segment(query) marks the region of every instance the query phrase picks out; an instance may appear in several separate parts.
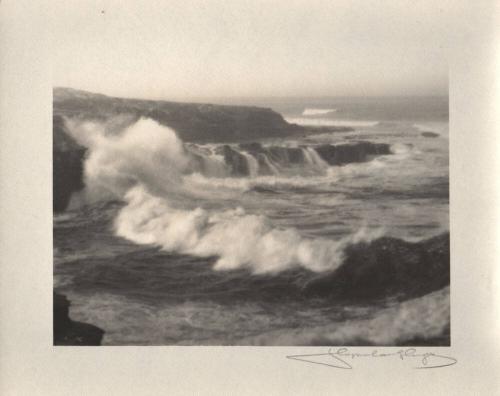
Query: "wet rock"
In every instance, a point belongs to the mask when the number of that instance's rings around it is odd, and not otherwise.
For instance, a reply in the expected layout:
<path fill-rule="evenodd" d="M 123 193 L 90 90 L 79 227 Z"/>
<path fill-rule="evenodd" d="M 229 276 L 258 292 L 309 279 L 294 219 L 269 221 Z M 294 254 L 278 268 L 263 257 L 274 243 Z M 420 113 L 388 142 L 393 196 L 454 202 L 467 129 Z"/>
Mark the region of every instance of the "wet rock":
<path fill-rule="evenodd" d="M 53 341 L 54 345 L 81 346 L 96 346 L 101 345 L 102 338 L 104 334 L 103 330 L 93 325 L 71 320 L 69 316 L 69 311 L 70 303 L 66 296 L 54 292 L 53 297 Z"/>
<path fill-rule="evenodd" d="M 391 154 L 390 148 L 389 144 L 382 143 L 361 142 L 333 145 L 322 145 L 314 148 L 320 157 L 331 165 L 343 165 L 348 163 L 363 162 L 370 160 L 374 156 Z"/>
<path fill-rule="evenodd" d="M 247 176 L 250 172 L 246 157 L 240 153 L 229 146 L 225 145 L 220 148 L 221 153 L 224 157 L 225 163 L 229 166 L 231 170 L 231 174 L 234 176 Z"/>
<path fill-rule="evenodd" d="M 83 174 L 83 165 L 86 149 L 78 144 L 66 131 L 63 118 L 59 116 L 53 116 L 53 208 L 54 212 L 60 212 L 66 209 L 73 193 L 84 189 Z"/>
<path fill-rule="evenodd" d="M 309 282 L 304 289 L 305 294 L 309 296 L 327 296 L 337 300 L 362 301 L 371 301 L 391 298 L 402 300 L 421 296 L 440 289 L 450 284 L 450 252 L 449 233 L 441 235 L 418 243 L 411 243 L 399 239 L 383 237 L 370 243 L 362 243 L 349 247 L 346 251 L 346 258 L 341 266 L 333 272 L 327 275 L 323 275 Z"/>

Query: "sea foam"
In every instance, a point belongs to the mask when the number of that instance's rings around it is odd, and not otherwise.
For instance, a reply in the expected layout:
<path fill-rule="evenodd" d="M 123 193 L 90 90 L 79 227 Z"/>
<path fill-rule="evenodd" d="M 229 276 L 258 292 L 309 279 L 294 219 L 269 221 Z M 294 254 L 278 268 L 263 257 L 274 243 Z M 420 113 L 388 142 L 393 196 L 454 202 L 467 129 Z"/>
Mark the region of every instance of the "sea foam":
<path fill-rule="evenodd" d="M 204 257 L 218 256 L 214 269 L 219 270 L 245 268 L 254 273 L 274 273 L 300 266 L 316 272 L 334 270 L 343 262 L 344 249 L 351 244 L 371 240 L 382 235 L 380 230 L 375 231 L 365 229 L 337 240 L 305 238 L 294 228 L 276 228 L 266 216 L 249 213 L 240 207 L 224 210 L 204 209 L 198 200 L 188 201 L 197 192 L 192 183 L 185 183 L 185 177 L 199 169 L 199 161 L 195 161 L 173 130 L 149 119 L 141 119 L 118 135 L 108 135 L 98 128 L 86 124 L 86 129 L 92 129 L 92 133 L 87 134 L 90 153 L 85 164 L 85 177 L 90 196 L 99 197 L 109 193 L 127 203 L 120 211 L 115 221 L 115 230 L 118 235 L 139 244 L 152 244 L 169 251 Z M 212 161 L 209 156 L 205 161 Z"/>
<path fill-rule="evenodd" d="M 244 345 L 394 345 L 419 342 L 434 338 L 443 337 L 450 325 L 450 307 L 449 286 L 418 298 L 393 305 L 378 312 L 371 318 L 365 319 L 353 319 L 344 322 L 315 327 L 274 331 L 244 340 Z"/>

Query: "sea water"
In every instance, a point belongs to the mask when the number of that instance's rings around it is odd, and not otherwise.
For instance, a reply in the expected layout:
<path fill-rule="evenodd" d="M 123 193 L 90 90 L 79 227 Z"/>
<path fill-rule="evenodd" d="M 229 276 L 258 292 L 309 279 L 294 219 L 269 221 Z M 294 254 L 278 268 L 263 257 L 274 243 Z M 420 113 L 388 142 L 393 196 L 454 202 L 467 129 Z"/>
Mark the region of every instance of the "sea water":
<path fill-rule="evenodd" d="M 115 345 L 393 345 L 417 338 L 432 339 L 449 327 L 449 287 L 408 301 L 337 302 L 327 298 L 307 298 L 302 291 L 308 280 L 331 273 L 343 264 L 345 248 L 386 235 L 416 242 L 449 231 L 448 98 L 426 98 L 330 98 L 254 99 L 250 104 L 270 107 L 282 114 L 288 122 L 327 129 L 277 139 L 263 138 L 255 150 L 231 141 L 228 150 L 221 144 L 196 144 L 181 141 L 174 130 L 145 117 L 118 133 L 108 134 L 105 123 L 68 123 L 73 136 L 89 149 L 85 164 L 85 190 L 73 196 L 69 210 L 54 217 L 54 269 L 56 289 L 69 295 L 72 319 L 94 324 L 106 330 L 102 344 Z M 318 146 L 353 144 L 361 141 L 388 145 L 389 152 L 358 162 L 332 165 L 318 154 Z M 244 170 L 238 173 L 224 155 L 225 149 L 241 155 Z M 346 126 L 350 130 L 327 130 L 331 127 Z"/>

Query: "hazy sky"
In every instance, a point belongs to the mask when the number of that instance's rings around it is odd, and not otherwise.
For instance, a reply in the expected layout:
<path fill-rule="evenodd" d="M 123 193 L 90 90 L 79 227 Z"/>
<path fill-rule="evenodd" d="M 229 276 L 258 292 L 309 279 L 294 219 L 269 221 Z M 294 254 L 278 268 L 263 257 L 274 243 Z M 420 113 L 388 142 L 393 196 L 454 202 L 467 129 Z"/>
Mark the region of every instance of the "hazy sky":
<path fill-rule="evenodd" d="M 177 1 L 90 0 L 70 2 L 55 1 L 53 28 L 54 55 L 53 78 L 54 86 L 67 86 L 119 96 L 154 98 L 177 98 L 231 96 L 289 96 L 400 95 L 447 95 L 449 36 L 460 11 L 458 6 L 443 6 L 440 1 L 373 1 L 369 0 L 357 1 L 291 1 L 230 0 L 222 1 L 181 0 Z"/>

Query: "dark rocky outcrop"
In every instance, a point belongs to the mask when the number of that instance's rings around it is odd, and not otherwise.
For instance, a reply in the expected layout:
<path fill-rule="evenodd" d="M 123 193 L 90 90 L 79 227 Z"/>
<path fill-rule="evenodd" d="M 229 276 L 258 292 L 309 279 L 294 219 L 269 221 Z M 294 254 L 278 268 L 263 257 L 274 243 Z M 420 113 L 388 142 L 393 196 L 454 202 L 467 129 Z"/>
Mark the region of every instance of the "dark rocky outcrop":
<path fill-rule="evenodd" d="M 297 148 L 283 147 L 273 146 L 268 148 L 268 151 L 273 161 L 284 164 L 303 164 L 305 161 L 304 153 L 301 148 Z"/>
<path fill-rule="evenodd" d="M 343 144 L 333 145 L 322 145 L 314 148 L 320 157 L 331 165 L 342 165 L 355 162 L 363 162 L 367 161 L 376 155 L 386 155 L 391 153 L 389 144 L 382 143 L 360 142 Z"/>
<path fill-rule="evenodd" d="M 53 341 L 54 345 L 81 346 L 96 346 L 100 345 L 104 334 L 104 331 L 96 326 L 71 320 L 69 316 L 69 309 L 70 303 L 65 296 L 54 292 L 53 297 Z"/>
<path fill-rule="evenodd" d="M 246 151 L 258 159 L 258 154 L 263 154 L 276 163 L 283 165 L 305 164 L 306 160 L 304 150 L 309 147 L 317 152 L 321 158 L 331 165 L 343 165 L 348 163 L 368 161 L 375 156 L 391 154 L 390 145 L 383 143 L 374 143 L 362 141 L 344 144 L 312 146 L 290 147 L 273 146 L 265 147 L 258 143 L 245 143 L 238 145 L 241 149 Z"/>
<path fill-rule="evenodd" d="M 233 176 L 244 175 L 249 175 L 250 170 L 245 156 L 240 153 L 229 146 L 225 145 L 220 148 L 221 153 L 224 157 L 225 162 L 231 169 L 231 173 Z"/>
<path fill-rule="evenodd" d="M 224 156 L 225 163 L 231 167 L 231 174 L 234 176 L 245 176 L 249 175 L 251 166 L 248 160 L 256 161 L 257 174 L 264 175 L 272 174 L 273 170 L 286 168 L 311 165 L 314 161 L 311 156 L 312 149 L 330 165 L 342 165 L 350 163 L 367 161 L 378 155 L 390 154 L 390 146 L 387 144 L 376 144 L 368 142 L 358 142 L 347 144 L 312 146 L 289 147 L 283 146 L 263 146 L 258 142 L 239 144 L 237 148 L 225 145 L 218 149 L 218 153 Z"/>
<path fill-rule="evenodd" d="M 76 141 L 69 135 L 65 129 L 64 120 L 59 116 L 53 116 L 53 208 L 54 212 L 59 212 L 65 210 L 69 203 L 72 193 L 84 189 L 83 176 L 83 165 L 86 149 L 76 143 Z"/>
<path fill-rule="evenodd" d="M 425 131 L 426 132 L 421 132 L 421 136 L 431 138 L 435 138 L 441 136 L 438 133 Z"/>
<path fill-rule="evenodd" d="M 323 275 L 309 282 L 304 289 L 304 293 L 309 296 L 328 296 L 336 300 L 363 301 L 371 301 L 392 298 L 403 300 L 421 296 L 449 285 L 450 279 L 450 251 L 449 232 L 419 243 L 410 243 L 399 239 L 383 237 L 370 243 L 362 243 L 349 247 L 346 252 L 346 258 L 341 266 L 329 275 Z"/>
<path fill-rule="evenodd" d="M 245 151 L 257 158 L 261 154 L 265 155 L 271 160 L 281 165 L 303 164 L 305 160 L 303 149 L 298 147 L 272 146 L 267 146 L 265 147 L 260 144 L 260 143 L 254 142 L 250 143 L 243 143 L 238 146 Z"/>

